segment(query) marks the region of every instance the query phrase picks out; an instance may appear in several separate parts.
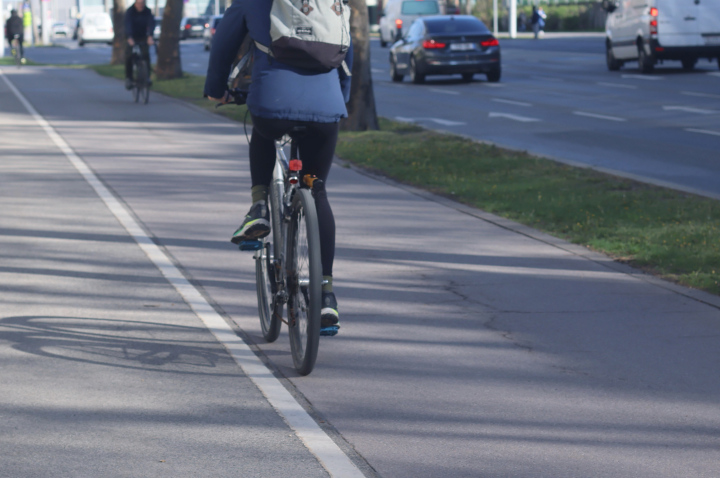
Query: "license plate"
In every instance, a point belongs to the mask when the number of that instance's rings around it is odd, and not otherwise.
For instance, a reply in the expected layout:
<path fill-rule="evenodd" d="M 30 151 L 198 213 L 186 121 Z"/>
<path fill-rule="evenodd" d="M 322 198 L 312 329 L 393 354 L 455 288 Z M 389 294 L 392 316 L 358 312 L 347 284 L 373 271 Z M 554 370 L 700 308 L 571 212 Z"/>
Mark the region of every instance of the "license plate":
<path fill-rule="evenodd" d="M 467 51 L 476 49 L 476 44 L 472 43 L 454 43 L 450 45 L 450 49 L 454 51 Z"/>
<path fill-rule="evenodd" d="M 720 45 L 720 35 L 715 35 L 713 36 L 706 36 L 705 39 L 705 43 L 709 45 Z"/>

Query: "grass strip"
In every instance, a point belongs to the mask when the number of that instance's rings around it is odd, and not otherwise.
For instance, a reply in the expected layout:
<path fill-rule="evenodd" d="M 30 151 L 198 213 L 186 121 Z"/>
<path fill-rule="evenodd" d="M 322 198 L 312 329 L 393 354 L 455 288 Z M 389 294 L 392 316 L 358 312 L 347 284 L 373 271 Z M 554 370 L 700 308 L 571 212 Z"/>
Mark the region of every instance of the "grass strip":
<path fill-rule="evenodd" d="M 381 119 L 381 131 L 341 132 L 336 152 L 339 156 L 361 167 L 410 185 L 419 187 L 602 252 L 617 260 L 678 283 L 720 295 L 720 202 L 713 200 L 617 177 L 587 169 L 568 166 L 520 152 L 507 150 L 456 136 L 429 131 L 418 126 Z M 238 121 L 245 118 L 245 107 L 216 108 L 201 96 L 205 77 L 186 74 L 182 79 L 155 81 L 152 89 Z M 98 73 L 123 79 L 122 66 L 92 66 Z"/>

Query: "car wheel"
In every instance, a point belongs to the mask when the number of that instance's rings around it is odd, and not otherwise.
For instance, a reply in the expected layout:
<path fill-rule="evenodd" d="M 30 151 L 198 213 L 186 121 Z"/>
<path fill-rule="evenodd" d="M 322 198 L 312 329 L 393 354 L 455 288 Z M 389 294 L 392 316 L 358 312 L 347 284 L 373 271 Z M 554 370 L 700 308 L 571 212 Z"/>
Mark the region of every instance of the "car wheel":
<path fill-rule="evenodd" d="M 697 59 L 691 58 L 689 59 L 684 59 L 680 62 L 682 62 L 682 66 L 684 70 L 689 71 L 693 70 L 697 62 Z"/>
<path fill-rule="evenodd" d="M 608 70 L 612 71 L 616 71 L 620 69 L 623 63 L 615 58 L 614 53 L 610 44 L 608 40 L 606 43 L 606 58 L 607 66 Z"/>
<path fill-rule="evenodd" d="M 654 58 L 646 53 L 644 46 L 641 41 L 638 45 L 638 62 L 639 68 L 641 72 L 647 74 L 652 72 L 654 68 Z"/>
<path fill-rule="evenodd" d="M 487 81 L 490 82 L 499 82 L 499 81 L 501 77 L 501 68 L 498 66 L 497 68 L 490 71 L 486 73 Z"/>
<path fill-rule="evenodd" d="M 418 84 L 424 83 L 425 79 L 425 75 L 421 74 L 417 72 L 417 67 L 416 62 L 414 57 L 411 57 L 410 62 L 410 78 L 413 83 Z"/>
<path fill-rule="evenodd" d="M 404 75 L 397 72 L 397 68 L 394 59 L 390 58 L 390 68 L 391 80 L 394 82 L 402 82 L 404 78 Z"/>
<path fill-rule="evenodd" d="M 473 73 L 463 73 L 462 76 L 463 81 L 466 82 L 472 82 L 474 75 Z"/>

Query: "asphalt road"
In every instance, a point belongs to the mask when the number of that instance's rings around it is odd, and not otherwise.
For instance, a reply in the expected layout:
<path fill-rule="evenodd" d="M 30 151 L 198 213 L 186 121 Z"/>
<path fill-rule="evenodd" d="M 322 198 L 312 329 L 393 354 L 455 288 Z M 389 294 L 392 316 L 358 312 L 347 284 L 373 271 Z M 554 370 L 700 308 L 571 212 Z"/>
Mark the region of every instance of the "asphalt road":
<path fill-rule="evenodd" d="M 0 283 L 3 306 L 0 322 L 0 469 L 12 476 L 323 476 L 324 472 L 302 438 L 281 419 L 247 375 L 207 330 L 204 315 L 209 311 L 223 318 L 242 335 L 317 423 L 367 476 L 402 477 L 715 477 L 720 459 L 720 299 L 659 281 L 593 253 L 487 214 L 336 165 L 327 184 L 338 226 L 335 280 L 343 327 L 340 335 L 322 340 L 316 370 L 307 378 L 293 372 L 286 334 L 273 344 L 264 344 L 259 331 L 252 256 L 236 251 L 227 240 L 249 205 L 246 141 L 238 124 L 156 94 L 148 106 L 134 104 L 120 82 L 84 70 L 47 68 L 3 68 L 4 74 L 69 146 L 63 154 L 0 78 L 0 179 Z M 130 213 L 142 234 L 138 246 L 65 157 L 69 150 L 83 160 Z M 156 245 L 212 306 L 202 313 L 161 275 L 145 248 Z"/>
<path fill-rule="evenodd" d="M 499 84 L 487 83 L 481 74 L 470 84 L 463 83 L 459 77 L 429 77 L 425 85 L 399 84 L 389 81 L 388 49 L 381 48 L 376 40 L 371 41 L 372 71 L 377 108 L 380 115 L 455 133 L 546 156 L 573 164 L 587 165 L 598 169 L 706 195 L 720 199 L 720 73 L 716 63 L 701 61 L 694 72 L 683 72 L 679 62 L 669 62 L 658 67 L 654 75 L 641 75 L 634 64 L 628 64 L 620 72 L 608 72 L 605 66 L 602 34 L 590 34 L 578 36 L 548 35 L 543 40 L 520 39 L 501 39 L 503 58 L 503 78 Z M 106 62 L 111 50 L 103 44 L 78 49 L 73 41 L 60 42 L 71 51 L 60 48 L 30 50 L 29 58 L 48 63 L 69 63 Z M 209 53 L 204 51 L 200 40 L 181 41 L 183 70 L 196 74 L 205 75 Z"/>

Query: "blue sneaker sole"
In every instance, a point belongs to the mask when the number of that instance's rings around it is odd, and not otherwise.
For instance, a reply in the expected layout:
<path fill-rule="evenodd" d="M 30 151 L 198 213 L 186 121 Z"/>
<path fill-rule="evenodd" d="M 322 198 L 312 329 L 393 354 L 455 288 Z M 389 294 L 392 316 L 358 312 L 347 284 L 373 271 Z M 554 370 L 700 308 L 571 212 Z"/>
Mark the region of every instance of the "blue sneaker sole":
<path fill-rule="evenodd" d="M 320 336 L 334 336 L 338 333 L 339 329 L 339 326 L 335 325 L 327 327 L 324 327 L 320 329 Z"/>

